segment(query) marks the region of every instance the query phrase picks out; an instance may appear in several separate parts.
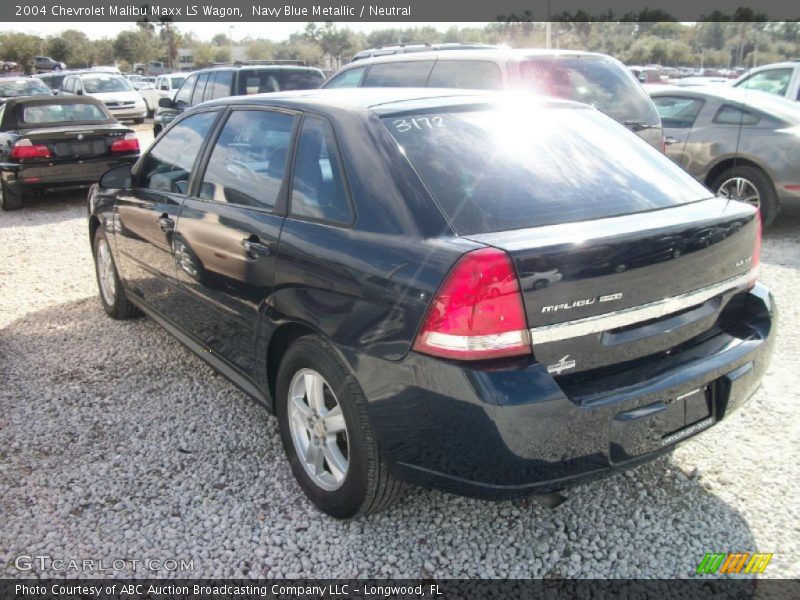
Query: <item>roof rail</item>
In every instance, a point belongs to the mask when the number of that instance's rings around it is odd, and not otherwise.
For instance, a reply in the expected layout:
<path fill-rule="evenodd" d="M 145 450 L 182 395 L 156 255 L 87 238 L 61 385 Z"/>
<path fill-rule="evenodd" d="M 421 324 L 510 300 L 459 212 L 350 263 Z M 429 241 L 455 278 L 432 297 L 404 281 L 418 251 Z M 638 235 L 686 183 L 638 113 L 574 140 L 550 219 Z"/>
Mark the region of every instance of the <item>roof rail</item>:
<path fill-rule="evenodd" d="M 212 66 L 233 66 L 256 65 L 290 65 L 307 66 L 306 62 L 302 60 L 236 60 L 238 61 L 218 62 L 212 63 Z"/>
<path fill-rule="evenodd" d="M 431 51 L 437 51 L 442 50 L 497 49 L 502 47 L 498 45 L 473 42 L 463 42 L 465 43 L 453 42 L 433 43 L 427 42 L 408 42 L 381 46 L 360 51 L 354 55 L 352 61 L 378 56 L 384 56 L 394 54 L 401 54 L 409 52 L 433 50 Z"/>

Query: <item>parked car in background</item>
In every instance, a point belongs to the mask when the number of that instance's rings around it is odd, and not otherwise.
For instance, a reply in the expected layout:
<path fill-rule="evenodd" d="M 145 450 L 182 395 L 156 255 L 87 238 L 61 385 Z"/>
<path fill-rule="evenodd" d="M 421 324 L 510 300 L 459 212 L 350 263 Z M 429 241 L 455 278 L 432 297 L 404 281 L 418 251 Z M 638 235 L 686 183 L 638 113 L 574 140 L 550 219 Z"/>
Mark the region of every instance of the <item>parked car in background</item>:
<path fill-rule="evenodd" d="M 361 87 L 427 87 L 496 90 L 529 90 L 549 96 L 574 100 L 592 105 L 627 126 L 655 147 L 661 148 L 662 136 L 659 118 L 651 100 L 631 72 L 619 61 L 607 55 L 595 53 L 561 50 L 521 49 L 474 49 L 424 52 L 365 59 L 348 64 L 333 75 L 321 86 L 327 89 Z"/>
<path fill-rule="evenodd" d="M 36 56 L 34 59 L 34 69 L 36 72 L 57 71 L 63 70 L 67 68 L 65 63 L 53 60 L 52 58 L 44 56 Z"/>
<path fill-rule="evenodd" d="M 150 115 L 154 114 L 158 107 L 159 100 L 162 98 L 172 98 L 183 83 L 188 75 L 188 73 L 170 73 L 156 77 L 154 84 L 152 89 L 147 89 L 139 90 L 146 103 Z"/>
<path fill-rule="evenodd" d="M 502 47 L 497 45 L 478 43 L 438 43 L 412 42 L 403 44 L 387 45 L 363 50 L 354 55 L 350 62 L 353 62 L 369 58 L 399 54 L 406 54 L 418 52 L 437 51 L 474 49 L 496 49 Z"/>
<path fill-rule="evenodd" d="M 285 61 L 242 61 L 203 69 L 188 75 L 174 97 L 164 97 L 159 100 L 159 107 L 154 114 L 154 135 L 158 135 L 178 114 L 191 107 L 204 101 L 236 95 L 249 95 L 253 94 L 312 89 L 318 88 L 326 79 L 321 70 L 308 66 L 302 61 L 287 60 Z"/>
<path fill-rule="evenodd" d="M 724 77 L 693 76 L 688 76 L 674 81 L 673 84 L 680 87 L 690 87 L 714 85 L 730 85 L 732 81 Z"/>
<path fill-rule="evenodd" d="M 745 75 L 735 81 L 732 86 L 744 89 L 756 90 L 783 97 L 793 101 L 800 101 L 800 60 L 777 63 L 766 65 L 752 69 Z"/>
<path fill-rule="evenodd" d="M 134 73 L 144 76 L 155 76 L 170 72 L 171 71 L 170 67 L 161 61 L 152 61 L 145 63 L 135 63 L 133 66 Z"/>
<path fill-rule="evenodd" d="M 309 500 L 331 516 L 345 519 L 382 509 L 400 496 L 405 481 L 472 496 L 497 498 L 549 492 L 660 456 L 679 442 L 727 418 L 753 394 L 767 368 L 774 337 L 772 296 L 756 279 L 760 242 L 759 214 L 752 206 L 717 198 L 683 170 L 613 120 L 583 104 L 538 96 L 423 89 L 372 89 L 267 94 L 210 101 L 182 114 L 134 165 L 110 170 L 89 194 L 89 230 L 102 307 L 113 319 L 129 318 L 143 311 L 276 415 L 290 467 Z"/>
<path fill-rule="evenodd" d="M 660 70 L 656 68 L 631 66 L 630 70 L 641 84 L 661 84 L 665 83 L 665 77 L 662 77 Z"/>
<path fill-rule="evenodd" d="M 52 95 L 52 91 L 40 80 L 34 77 L 6 77 L 0 79 L 0 104 L 11 98 L 22 96 Z"/>
<path fill-rule="evenodd" d="M 122 76 L 110 73 L 96 72 L 84 72 L 68 75 L 62 83 L 62 90 L 65 94 L 88 95 L 96 98 L 102 101 L 111 114 L 120 120 L 132 120 L 136 123 L 142 123 L 147 115 L 147 108 L 145 102 L 140 93 L 132 88 L 130 82 Z"/>
<path fill-rule="evenodd" d="M 19 65 L 16 61 L 6 60 L 0 60 L 0 65 L 2 66 L 2 70 L 7 72 L 10 71 L 15 71 L 19 69 Z"/>
<path fill-rule="evenodd" d="M 57 189 L 82 188 L 96 182 L 105 171 L 121 164 L 135 161 L 139 153 L 138 139 L 132 130 L 119 124 L 99 100 L 89 97 L 44 95 L 11 98 L 0 109 L 0 206 L 4 211 L 22 208 L 26 195 Z"/>
<path fill-rule="evenodd" d="M 138 91 L 150 89 L 154 89 L 155 77 L 142 77 L 139 79 L 131 82 L 132 87 Z"/>
<path fill-rule="evenodd" d="M 746 202 L 760 208 L 764 225 L 769 226 L 783 208 L 800 208 L 800 109 L 790 101 L 758 91 L 722 86 L 700 88 L 654 87 L 649 90 L 661 117 L 667 148 L 667 155 L 719 195 Z"/>

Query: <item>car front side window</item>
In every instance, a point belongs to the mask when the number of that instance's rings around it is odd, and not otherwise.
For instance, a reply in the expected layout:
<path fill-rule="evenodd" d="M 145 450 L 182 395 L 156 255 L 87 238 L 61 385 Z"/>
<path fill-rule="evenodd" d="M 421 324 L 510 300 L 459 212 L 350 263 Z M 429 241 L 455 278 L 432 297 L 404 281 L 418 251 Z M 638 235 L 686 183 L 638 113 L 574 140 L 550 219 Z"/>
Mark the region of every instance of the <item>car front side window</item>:
<path fill-rule="evenodd" d="M 191 171 L 205 139 L 211 130 L 218 115 L 218 111 L 209 111 L 192 115 L 175 124 L 152 148 L 143 159 L 142 167 L 138 176 L 138 187 L 165 192 L 184 194 L 188 192 L 188 182 Z"/>
<path fill-rule="evenodd" d="M 181 105 L 185 106 L 189 104 L 192 96 L 194 85 L 197 79 L 197 75 L 192 75 L 186 79 L 178 91 L 175 97 L 175 105 Z"/>

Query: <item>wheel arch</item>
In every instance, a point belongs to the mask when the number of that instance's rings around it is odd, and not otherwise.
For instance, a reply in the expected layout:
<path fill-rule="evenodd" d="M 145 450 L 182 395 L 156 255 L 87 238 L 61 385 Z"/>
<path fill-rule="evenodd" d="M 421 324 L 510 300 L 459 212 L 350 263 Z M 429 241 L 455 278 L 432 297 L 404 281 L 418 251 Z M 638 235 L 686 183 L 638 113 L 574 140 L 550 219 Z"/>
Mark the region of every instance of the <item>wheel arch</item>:
<path fill-rule="evenodd" d="M 770 181 L 774 190 L 774 179 L 770 170 L 760 163 L 747 157 L 737 156 L 728 156 L 715 164 L 707 173 L 704 179 L 704 183 L 710 188 L 717 177 L 726 170 L 738 166 L 748 166 L 756 168 L 763 172 Z"/>
<path fill-rule="evenodd" d="M 99 219 L 96 215 L 92 214 L 89 219 L 89 236 L 90 246 L 94 249 L 94 239 L 97 231 L 101 224 Z"/>
<path fill-rule="evenodd" d="M 270 338 L 267 349 L 267 358 L 266 369 L 268 394 L 271 412 L 275 414 L 277 376 L 283 358 L 287 350 L 297 339 L 306 335 L 320 334 L 320 333 L 308 325 L 296 322 L 290 322 L 279 325 Z"/>

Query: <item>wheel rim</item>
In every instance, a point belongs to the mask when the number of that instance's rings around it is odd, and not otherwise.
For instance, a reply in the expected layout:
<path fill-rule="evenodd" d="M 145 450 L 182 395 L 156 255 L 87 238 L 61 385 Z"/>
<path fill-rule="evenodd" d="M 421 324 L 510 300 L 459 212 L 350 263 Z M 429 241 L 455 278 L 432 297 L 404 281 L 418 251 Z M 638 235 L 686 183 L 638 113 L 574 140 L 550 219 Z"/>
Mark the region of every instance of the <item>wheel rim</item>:
<path fill-rule="evenodd" d="M 192 277 L 196 279 L 198 272 L 192 257 L 189 253 L 187 247 L 180 240 L 173 240 L 173 254 L 176 262 L 179 267 Z"/>
<path fill-rule="evenodd" d="M 101 293 L 106 303 L 110 306 L 114 304 L 116 289 L 116 282 L 113 263 L 108 245 L 106 239 L 100 239 L 97 248 L 96 266 L 99 285 Z"/>
<path fill-rule="evenodd" d="M 288 410 L 288 420 L 295 452 L 304 469 L 315 485 L 327 491 L 333 491 L 341 487 L 346 477 L 349 466 L 349 448 L 347 427 L 341 408 L 335 395 L 326 380 L 317 372 L 311 369 L 301 369 L 294 376 L 289 387 Z"/>
<path fill-rule="evenodd" d="M 742 177 L 732 177 L 723 182 L 720 186 L 717 193 L 722 197 L 746 203 L 760 209 L 760 195 L 755 185 L 749 180 Z"/>

